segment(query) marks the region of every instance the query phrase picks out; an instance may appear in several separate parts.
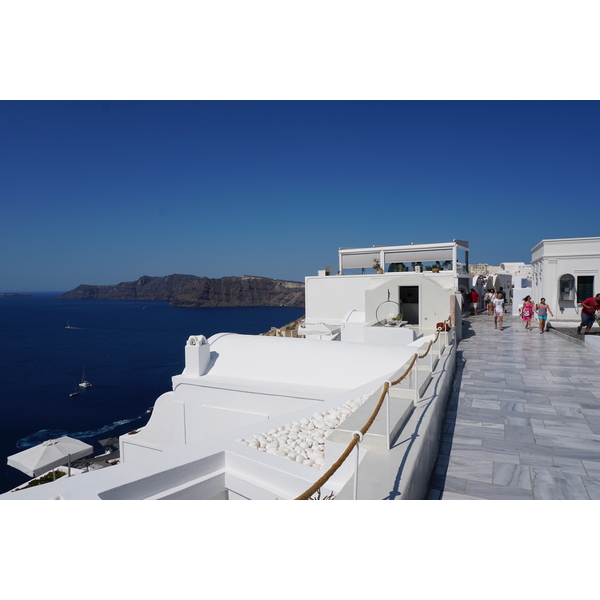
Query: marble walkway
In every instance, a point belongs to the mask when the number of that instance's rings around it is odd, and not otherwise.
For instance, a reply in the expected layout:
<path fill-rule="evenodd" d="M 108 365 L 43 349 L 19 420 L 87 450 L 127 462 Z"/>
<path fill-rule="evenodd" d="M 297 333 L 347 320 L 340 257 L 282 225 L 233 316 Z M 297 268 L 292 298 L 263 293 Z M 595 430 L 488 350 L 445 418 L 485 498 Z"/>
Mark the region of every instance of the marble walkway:
<path fill-rule="evenodd" d="M 482 314 L 464 319 L 463 338 L 457 349 L 456 372 L 448 405 L 438 457 L 431 479 L 427 499 L 587 499 L 600 499 L 600 355 L 550 332 L 526 331 L 519 317 L 505 316 L 504 331 L 495 330 L 492 317 Z"/>

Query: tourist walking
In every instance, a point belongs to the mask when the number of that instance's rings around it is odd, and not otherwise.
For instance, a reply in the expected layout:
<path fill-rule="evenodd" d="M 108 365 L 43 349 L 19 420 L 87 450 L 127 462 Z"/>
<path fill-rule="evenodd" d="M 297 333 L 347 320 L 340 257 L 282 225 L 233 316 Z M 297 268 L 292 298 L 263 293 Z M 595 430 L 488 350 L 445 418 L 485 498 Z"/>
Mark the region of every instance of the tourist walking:
<path fill-rule="evenodd" d="M 499 295 L 500 293 L 503 300 L 503 310 L 506 310 L 506 294 L 504 291 L 503 287 L 500 287 L 498 291 Z"/>
<path fill-rule="evenodd" d="M 478 309 L 479 295 L 477 291 L 473 288 L 471 288 L 470 296 L 471 306 L 471 313 L 473 316 L 477 315 Z"/>
<path fill-rule="evenodd" d="M 499 328 L 502 332 L 503 328 L 503 316 L 504 312 L 503 308 L 504 300 L 501 293 L 499 291 L 493 301 L 494 307 L 494 328 L 497 329 L 499 324 L 500 326 Z"/>
<path fill-rule="evenodd" d="M 550 308 L 546 303 L 544 298 L 542 298 L 539 304 L 536 305 L 535 310 L 538 315 L 539 324 L 540 328 L 540 333 L 543 334 L 547 321 L 547 316 L 549 311 L 551 316 L 554 316 Z"/>
<path fill-rule="evenodd" d="M 587 334 L 590 330 L 594 322 L 596 311 L 600 309 L 600 293 L 593 297 L 588 298 L 581 303 L 582 307 L 581 316 L 581 323 L 577 329 L 577 334 L 580 334 L 582 327 L 586 327 L 584 334 Z"/>
<path fill-rule="evenodd" d="M 532 330 L 531 325 L 531 320 L 533 316 L 534 308 L 531 298 L 528 294 L 524 299 L 522 307 L 520 309 L 520 314 L 522 319 L 525 323 L 525 329 Z"/>
<path fill-rule="evenodd" d="M 491 316 L 493 314 L 494 306 L 493 301 L 495 297 L 495 291 L 492 287 L 492 289 L 490 289 L 486 295 L 487 314 Z"/>

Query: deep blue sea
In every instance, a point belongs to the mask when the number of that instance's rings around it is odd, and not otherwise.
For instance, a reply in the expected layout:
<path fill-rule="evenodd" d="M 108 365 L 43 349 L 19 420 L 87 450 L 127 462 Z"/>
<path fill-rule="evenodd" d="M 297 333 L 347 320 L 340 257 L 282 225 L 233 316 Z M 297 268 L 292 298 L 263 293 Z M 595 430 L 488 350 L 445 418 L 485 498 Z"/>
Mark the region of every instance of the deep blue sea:
<path fill-rule="evenodd" d="M 220 332 L 255 334 L 268 331 L 272 326 L 279 327 L 304 315 L 304 308 L 264 307 L 222 308 L 175 308 L 164 302 L 81 300 L 62 300 L 55 298 L 62 292 L 34 294 L 26 297 L 0 297 L 0 493 L 26 482 L 29 476 L 7 465 L 7 456 L 51 438 L 68 435 L 94 445 L 95 455 L 103 451 L 97 440 L 117 436 L 146 424 L 149 416 L 146 411 L 161 394 L 172 389 L 171 377 L 182 372 L 184 365 L 184 346 L 189 335 L 202 334 L 207 337 Z M 85 379 L 93 385 L 90 389 L 78 388 L 85 367 Z M 81 391 L 78 396 L 70 397 L 70 392 Z"/>

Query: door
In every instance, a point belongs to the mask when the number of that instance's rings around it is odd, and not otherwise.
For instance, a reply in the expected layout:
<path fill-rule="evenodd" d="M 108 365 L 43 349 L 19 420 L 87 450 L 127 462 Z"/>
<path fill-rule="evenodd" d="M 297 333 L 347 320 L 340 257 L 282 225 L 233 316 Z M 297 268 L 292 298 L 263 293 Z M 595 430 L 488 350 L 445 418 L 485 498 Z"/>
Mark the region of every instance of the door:
<path fill-rule="evenodd" d="M 404 320 L 413 325 L 419 325 L 419 286 L 399 286 L 399 295 Z"/>

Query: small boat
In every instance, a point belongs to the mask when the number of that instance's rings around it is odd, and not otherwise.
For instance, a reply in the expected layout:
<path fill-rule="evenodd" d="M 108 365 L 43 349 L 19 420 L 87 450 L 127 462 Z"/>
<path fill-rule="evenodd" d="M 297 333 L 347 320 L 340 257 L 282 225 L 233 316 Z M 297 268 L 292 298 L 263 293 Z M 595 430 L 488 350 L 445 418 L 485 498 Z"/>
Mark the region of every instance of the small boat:
<path fill-rule="evenodd" d="M 152 407 L 149 407 L 146 411 L 147 415 L 148 414 L 152 413 L 153 409 L 153 405 Z"/>
<path fill-rule="evenodd" d="M 69 397 L 79 396 L 80 392 L 77 387 L 77 382 L 75 382 L 75 389 L 71 394 L 70 392 Z"/>
<path fill-rule="evenodd" d="M 67 324 L 65 328 L 68 329 L 72 328 L 71 327 L 69 323 L 69 321 L 67 321 Z"/>
<path fill-rule="evenodd" d="M 79 382 L 79 387 L 87 388 L 92 387 L 92 384 L 89 382 L 85 380 L 85 367 L 84 367 L 83 371 L 82 380 L 80 384 Z"/>

